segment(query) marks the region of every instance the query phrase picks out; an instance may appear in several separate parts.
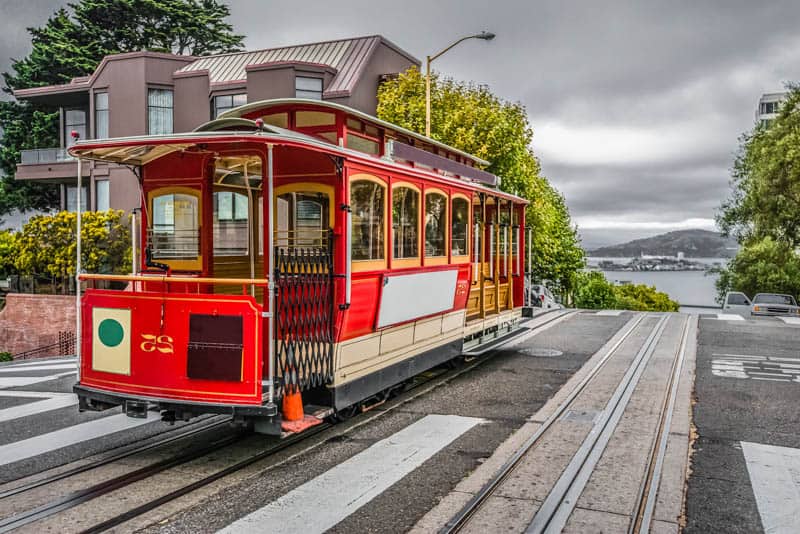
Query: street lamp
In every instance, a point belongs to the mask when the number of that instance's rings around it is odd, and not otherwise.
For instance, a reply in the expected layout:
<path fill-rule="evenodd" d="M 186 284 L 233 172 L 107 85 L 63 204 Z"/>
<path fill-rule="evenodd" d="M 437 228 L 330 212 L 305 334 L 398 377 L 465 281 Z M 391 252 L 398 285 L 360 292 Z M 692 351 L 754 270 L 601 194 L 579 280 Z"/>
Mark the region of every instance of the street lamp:
<path fill-rule="evenodd" d="M 431 122 L 430 117 L 430 82 L 431 62 L 441 56 L 457 45 L 466 40 L 473 39 L 479 39 L 489 41 L 495 38 L 495 33 L 484 31 L 479 34 L 472 35 L 460 38 L 436 54 L 431 56 L 430 55 L 426 57 L 426 136 L 430 138 L 430 126 Z"/>

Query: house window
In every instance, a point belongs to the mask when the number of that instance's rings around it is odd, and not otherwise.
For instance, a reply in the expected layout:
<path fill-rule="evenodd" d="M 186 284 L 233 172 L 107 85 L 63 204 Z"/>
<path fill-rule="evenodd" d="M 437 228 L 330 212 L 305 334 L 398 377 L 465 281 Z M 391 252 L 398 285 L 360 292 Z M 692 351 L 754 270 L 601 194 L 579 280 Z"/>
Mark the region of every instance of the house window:
<path fill-rule="evenodd" d="M 109 180 L 101 180 L 95 182 L 95 195 L 96 211 L 106 211 L 110 209 Z"/>
<path fill-rule="evenodd" d="M 104 92 L 94 94 L 95 124 L 95 139 L 104 139 L 109 137 L 109 118 L 108 97 L 108 93 Z"/>
<path fill-rule="evenodd" d="M 213 118 L 216 118 L 223 113 L 229 110 L 247 104 L 247 94 L 234 94 L 232 95 L 225 95 L 215 96 L 213 99 Z"/>
<path fill-rule="evenodd" d="M 169 89 L 148 89 L 148 131 L 149 135 L 169 134 L 173 133 L 173 91 Z"/>
<path fill-rule="evenodd" d="M 301 98 L 317 100 L 322 100 L 323 80 L 320 78 L 316 78 L 297 76 L 295 79 L 296 98 Z"/>
<path fill-rule="evenodd" d="M 368 260 L 384 260 L 384 206 L 385 188 L 377 182 L 369 180 L 352 180 L 350 188 L 350 197 L 352 217 L 352 257 L 353 261 Z"/>
<path fill-rule="evenodd" d="M 248 214 L 248 198 L 245 194 L 227 191 L 214 192 L 213 231 L 214 254 L 220 256 L 238 256 L 247 255 L 249 250 L 248 241 L 249 237 Z"/>
<path fill-rule="evenodd" d="M 778 113 L 780 104 L 779 100 L 774 102 L 762 102 L 761 107 L 761 114 L 769 114 Z"/>
<path fill-rule="evenodd" d="M 393 189 L 392 200 L 393 257 L 397 259 L 418 258 L 419 220 L 419 193 L 410 187 L 399 186 Z"/>
<path fill-rule="evenodd" d="M 87 139 L 87 124 L 86 111 L 83 109 L 67 109 L 65 112 L 65 119 L 64 126 L 65 128 L 64 137 L 67 148 L 75 144 L 76 140 L 72 137 L 71 132 L 76 131 L 79 135 L 79 139 Z"/>
<path fill-rule="evenodd" d="M 77 186 L 66 186 L 66 210 L 72 212 L 77 211 L 78 204 L 77 203 Z M 81 203 L 81 211 L 87 211 L 88 188 L 87 186 L 82 186 Z"/>
<path fill-rule="evenodd" d="M 456 197 L 452 202 L 451 246 L 452 256 L 464 256 L 468 255 L 469 249 L 468 232 L 469 234 L 469 204 L 466 198 Z"/>
<path fill-rule="evenodd" d="M 426 257 L 439 257 L 446 256 L 447 199 L 445 195 L 438 193 L 426 193 L 425 220 L 425 253 Z"/>

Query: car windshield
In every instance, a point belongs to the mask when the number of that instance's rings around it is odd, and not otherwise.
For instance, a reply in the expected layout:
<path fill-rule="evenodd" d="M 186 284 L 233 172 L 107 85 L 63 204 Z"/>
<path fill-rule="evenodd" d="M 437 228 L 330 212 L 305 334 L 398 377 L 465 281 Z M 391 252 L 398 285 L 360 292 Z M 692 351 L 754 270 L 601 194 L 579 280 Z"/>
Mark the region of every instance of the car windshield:
<path fill-rule="evenodd" d="M 754 299 L 753 303 L 771 304 L 796 305 L 796 302 L 793 296 L 788 295 L 774 294 L 758 294 Z"/>

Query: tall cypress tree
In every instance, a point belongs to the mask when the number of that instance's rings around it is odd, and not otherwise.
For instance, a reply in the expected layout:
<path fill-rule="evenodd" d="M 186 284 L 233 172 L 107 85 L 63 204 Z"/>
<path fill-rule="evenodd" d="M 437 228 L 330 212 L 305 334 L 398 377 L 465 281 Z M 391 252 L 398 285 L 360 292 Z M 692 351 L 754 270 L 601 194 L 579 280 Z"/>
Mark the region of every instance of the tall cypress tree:
<path fill-rule="evenodd" d="M 13 71 L 3 73 L 5 93 L 18 89 L 65 83 L 76 77 L 91 74 L 105 55 L 142 50 L 169 52 L 177 54 L 202 55 L 242 50 L 244 36 L 233 33 L 233 28 L 226 20 L 230 13 L 228 6 L 216 0 L 81 0 L 55 12 L 42 27 L 29 27 L 33 49 L 27 57 L 12 61 Z M 17 182 L 13 178 L 21 149 L 59 146 L 57 110 L 37 105 L 10 101 L 0 103 L 0 126 L 4 135 L 0 149 L 0 216 L 14 210 L 43 209 L 56 205 L 58 197 L 56 187 Z"/>

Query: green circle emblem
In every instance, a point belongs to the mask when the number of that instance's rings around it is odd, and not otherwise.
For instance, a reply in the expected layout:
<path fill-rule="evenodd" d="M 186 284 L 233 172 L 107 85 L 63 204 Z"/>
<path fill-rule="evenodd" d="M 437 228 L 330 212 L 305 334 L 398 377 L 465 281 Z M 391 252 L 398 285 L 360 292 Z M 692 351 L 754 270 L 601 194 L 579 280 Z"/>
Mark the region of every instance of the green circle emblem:
<path fill-rule="evenodd" d="M 105 319 L 99 324 L 98 331 L 98 335 L 101 342 L 108 347 L 116 347 L 121 343 L 124 337 L 124 330 L 121 324 L 117 321 L 113 319 Z"/>

